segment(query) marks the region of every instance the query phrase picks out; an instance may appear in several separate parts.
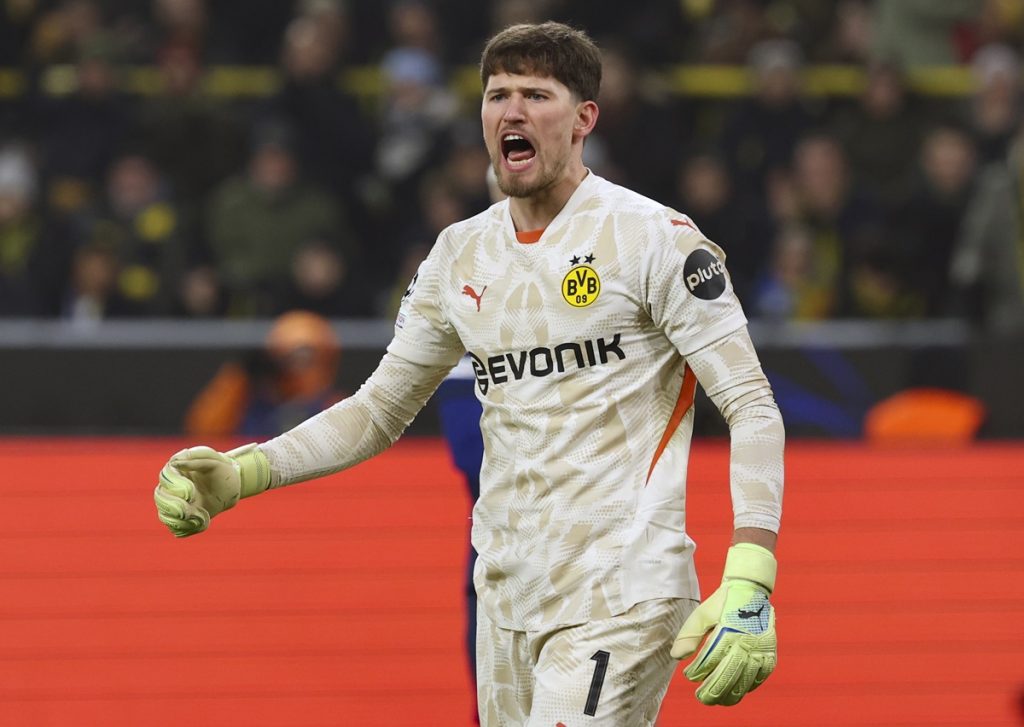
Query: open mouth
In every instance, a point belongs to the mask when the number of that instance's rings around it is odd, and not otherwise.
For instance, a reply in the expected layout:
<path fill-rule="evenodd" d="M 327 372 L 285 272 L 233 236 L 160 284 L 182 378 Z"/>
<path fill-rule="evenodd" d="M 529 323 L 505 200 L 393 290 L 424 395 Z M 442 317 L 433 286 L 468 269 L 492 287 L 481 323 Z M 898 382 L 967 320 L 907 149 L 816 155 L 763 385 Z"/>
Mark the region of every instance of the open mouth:
<path fill-rule="evenodd" d="M 524 166 L 530 162 L 536 155 L 536 151 L 531 142 L 521 135 L 514 133 L 507 133 L 502 136 L 501 143 L 501 148 L 502 154 L 509 166 L 513 168 Z"/>

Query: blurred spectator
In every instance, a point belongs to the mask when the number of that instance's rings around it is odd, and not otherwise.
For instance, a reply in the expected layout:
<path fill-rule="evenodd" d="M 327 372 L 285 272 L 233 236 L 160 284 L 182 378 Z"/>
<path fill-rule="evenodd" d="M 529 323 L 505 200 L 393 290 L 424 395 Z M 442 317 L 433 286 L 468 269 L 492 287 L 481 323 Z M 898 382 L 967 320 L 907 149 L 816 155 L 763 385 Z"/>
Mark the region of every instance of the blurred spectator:
<path fill-rule="evenodd" d="M 561 9 L 556 18 L 587 30 L 591 37 L 602 39 L 613 37 L 625 47 L 629 48 L 634 59 L 645 66 L 655 65 L 686 60 L 685 54 L 692 47 L 693 29 L 691 18 L 684 10 L 684 6 L 696 4 L 671 0 L 650 0 L 632 5 L 629 13 L 623 13 L 621 6 L 613 3 L 594 2 L 590 0 L 560 0 Z M 599 45 L 607 51 L 608 43 L 600 40 Z"/>
<path fill-rule="evenodd" d="M 760 42 L 751 52 L 749 60 L 754 86 L 753 96 L 739 100 L 726 126 L 721 142 L 721 150 L 729 161 L 732 175 L 746 193 L 763 194 L 764 179 L 770 171 L 788 167 L 797 142 L 812 126 L 812 117 L 800 94 L 801 51 L 793 42 L 781 40 Z"/>
<path fill-rule="evenodd" d="M 345 33 L 335 25 L 323 23 L 312 17 L 301 16 L 291 22 L 286 30 L 282 60 L 285 76 L 283 87 L 267 101 L 266 107 L 268 116 L 287 121 L 295 132 L 296 153 L 304 172 L 310 180 L 349 197 L 353 195 L 357 180 L 369 172 L 372 162 L 373 136 L 354 99 L 340 89 L 337 79 L 338 38 Z"/>
<path fill-rule="evenodd" d="M 826 317 L 845 315 L 862 316 L 885 315 L 885 307 L 872 297 L 877 286 L 887 290 L 889 272 L 878 256 L 884 249 L 881 213 L 876 204 L 861 190 L 856 187 L 850 177 L 847 160 L 840 144 L 833 136 L 817 133 L 800 140 L 794 153 L 792 190 L 777 190 L 773 192 L 776 216 L 780 221 L 801 224 L 810 235 L 815 288 L 829 288 L 833 292 L 826 304 L 821 304 L 821 314 Z M 778 177 L 772 184 L 785 188 L 789 184 L 784 177 Z"/>
<path fill-rule="evenodd" d="M 466 216 L 470 216 L 486 209 L 492 204 L 492 196 L 488 188 L 486 180 L 479 170 L 490 168 L 490 160 L 481 136 L 478 121 L 474 118 L 471 122 L 457 123 L 450 134 L 448 154 L 442 172 L 452 187 L 453 191 L 461 200 Z"/>
<path fill-rule="evenodd" d="M 856 105 L 839 115 L 836 125 L 836 132 L 847 154 L 855 183 L 875 190 L 886 204 L 895 206 L 904 200 L 907 195 L 924 125 L 921 114 L 909 97 L 903 73 L 892 64 L 874 63 L 867 69 L 866 86 Z"/>
<path fill-rule="evenodd" d="M 780 230 L 773 242 L 771 264 L 757 282 L 755 291 L 746 307 L 759 317 L 775 320 L 820 320 L 828 317 L 836 308 L 836 282 L 838 275 L 837 263 L 833 256 L 816 254 L 814 241 L 810 230 L 799 225 L 787 225 Z"/>
<path fill-rule="evenodd" d="M 348 60 L 349 48 L 353 35 L 353 29 L 351 21 L 351 11 L 348 5 L 341 0 L 300 0 L 297 4 L 297 12 L 294 19 L 308 19 L 314 22 L 326 36 L 326 44 L 334 49 L 337 63 L 343 63 Z M 286 45 L 288 40 L 286 36 L 284 40 Z M 286 53 L 287 49 L 282 49 L 282 53 Z"/>
<path fill-rule="evenodd" d="M 388 19 L 388 27 L 393 47 L 407 49 L 417 49 L 439 59 L 440 47 L 440 40 L 435 13 L 431 5 L 421 0 L 399 0 L 391 6 Z"/>
<path fill-rule="evenodd" d="M 0 65 L 15 65 L 20 64 L 27 60 L 27 49 L 29 38 L 39 21 L 38 16 L 40 12 L 39 3 L 34 0 L 17 0 L 0 3 Z"/>
<path fill-rule="evenodd" d="M 57 313 L 59 298 L 68 263 L 35 204 L 38 180 L 36 170 L 27 146 L 20 144 L 0 145 L 0 316 L 53 315 Z"/>
<path fill-rule="evenodd" d="M 243 2 L 211 2 L 207 0 L 152 0 L 152 15 L 155 22 L 155 48 L 159 53 L 164 48 L 184 45 L 196 48 L 201 58 L 208 63 L 237 64 L 260 64 L 273 63 L 279 52 L 282 28 L 286 26 L 293 12 L 293 3 L 279 0 L 247 0 Z"/>
<path fill-rule="evenodd" d="M 491 4 L 491 22 L 490 31 L 494 32 L 514 24 L 525 23 L 540 23 L 549 19 L 554 15 L 560 0 L 500 0 Z"/>
<path fill-rule="evenodd" d="M 321 187 L 304 182 L 294 153 L 295 141 L 292 131 L 286 125 L 267 123 L 255 131 L 253 147 L 246 174 L 227 180 L 214 192 L 206 217 L 207 241 L 228 296 L 230 313 L 234 315 L 268 315 L 277 310 L 276 297 L 288 286 L 293 258 L 302 245 L 312 238 L 319 236 L 338 243 L 342 253 L 351 255 L 356 249 L 345 227 L 342 208 Z"/>
<path fill-rule="evenodd" d="M 873 32 L 870 0 L 839 0 L 828 3 L 821 3 L 814 0 L 810 0 L 804 4 L 830 9 L 832 16 L 827 28 L 812 28 L 803 40 L 811 50 L 815 63 L 863 64 L 869 59 Z"/>
<path fill-rule="evenodd" d="M 209 318 L 225 316 L 227 309 L 226 295 L 221 285 L 219 276 L 215 268 L 208 264 L 194 267 L 186 271 L 182 278 L 175 308 L 172 313 L 175 317 L 200 318 Z"/>
<path fill-rule="evenodd" d="M 604 169 L 599 174 L 655 199 L 668 199 L 671 195 L 674 179 L 673 155 L 665 153 L 664 147 L 658 144 L 637 144 L 637 138 L 666 139 L 686 138 L 686 131 L 680 128 L 679 120 L 666 103 L 646 91 L 643 81 L 631 60 L 619 48 L 605 47 L 603 54 L 603 70 L 599 101 L 601 122 L 596 132 L 588 138 L 587 145 L 603 145 L 606 156 Z"/>
<path fill-rule="evenodd" d="M 1002 44 L 1019 47 L 1024 39 L 1024 3 L 1020 0 L 981 0 L 976 23 L 976 30 L 979 48 L 989 44 Z"/>
<path fill-rule="evenodd" d="M 64 298 L 61 316 L 77 325 L 88 326 L 97 324 L 103 319 L 127 315 L 130 308 L 117 289 L 118 264 L 115 254 L 107 245 L 101 242 L 90 242 L 78 248 L 74 253 L 72 264 L 70 285 Z"/>
<path fill-rule="evenodd" d="M 990 331 L 1003 335 L 1024 333 L 1024 213 L 1024 122 L 1021 122 L 1005 162 L 990 163 L 981 171 L 975 190 L 968 203 L 951 261 L 951 275 L 953 283 L 966 298 L 970 315 Z"/>
<path fill-rule="evenodd" d="M 377 313 L 372 287 L 364 276 L 353 270 L 336 245 L 327 240 L 315 238 L 303 244 L 296 252 L 291 264 L 291 276 L 282 294 L 276 302 L 279 310 L 304 309 L 330 318 L 371 316 Z"/>
<path fill-rule="evenodd" d="M 1005 159 L 1010 142 L 1022 113 L 1020 74 L 1021 70 L 1020 58 L 1012 48 L 1004 45 L 988 45 L 978 51 L 971 64 L 976 89 L 969 100 L 970 108 L 969 118 L 980 161 L 986 163 Z"/>
<path fill-rule="evenodd" d="M 968 25 L 977 18 L 981 5 L 979 0 L 874 0 L 874 32 L 873 57 L 878 60 L 896 63 L 906 68 L 933 65 L 950 65 L 964 60 L 968 51 L 960 47 L 959 42 L 969 30 Z"/>
<path fill-rule="evenodd" d="M 745 303 L 753 307 L 770 276 L 798 269 L 818 287 L 827 278 L 836 286 L 830 295 L 795 296 L 816 303 L 771 308 L 780 316 L 941 315 L 951 295 L 966 294 L 974 316 L 995 321 L 1005 307 L 989 297 L 1012 301 L 1019 281 L 983 271 L 983 263 L 954 264 L 955 289 L 938 273 L 951 233 L 963 252 L 988 248 L 988 223 L 966 224 L 958 231 L 916 219 L 927 210 L 937 220 L 1000 218 L 967 183 L 959 192 L 945 191 L 926 170 L 958 164 L 917 165 L 924 119 L 959 120 L 974 141 L 983 186 L 1005 201 L 1012 180 L 988 164 L 1003 161 L 1021 116 L 1020 57 L 1024 33 L 1023 0 L 649 0 L 629 11 L 584 0 L 506 0 L 468 5 L 457 0 L 393 0 L 383 4 L 336 0 L 251 0 L 245 3 L 198 0 L 13 0 L 0 6 L 0 65 L 21 64 L 14 74 L 0 73 L 0 148 L 11 138 L 26 138 L 34 190 L 27 205 L 20 184 L 9 183 L 0 231 L 4 247 L 0 299 L 4 313 L 47 314 L 75 310 L 84 315 L 271 315 L 293 305 L 330 315 L 364 315 L 386 309 L 392 277 L 457 209 L 465 217 L 487 206 L 478 171 L 483 155 L 476 112 L 462 118 L 463 76 L 447 77 L 447 64 L 475 64 L 465 52 L 495 25 L 552 18 L 572 22 L 607 40 L 599 132 L 588 143 L 584 161 L 595 171 L 660 199 L 678 195 L 679 206 L 729 252 L 732 278 Z M 137 292 L 151 288 L 148 275 L 122 275 L 137 265 L 114 238 L 152 255 L 159 247 L 138 246 L 133 223 L 115 216 L 104 192 L 105 173 L 127 144 L 153 161 L 166 179 L 161 192 L 178 220 L 205 233 L 174 232 L 177 292 L 142 304 Z M 752 94 L 738 98 L 666 95 L 673 62 L 748 63 Z M 908 92 L 901 70 L 948 62 L 969 62 L 976 88 L 971 95 L 918 97 Z M 804 61 L 864 64 L 868 83 L 857 99 L 804 93 Z M 823 190 L 812 189 L 793 154 L 826 122 L 839 141 L 840 174 L 824 173 Z M 277 64 L 280 83 L 265 95 L 213 93 L 236 74 L 209 64 Z M 376 65 L 381 71 L 380 107 L 371 110 L 375 77 L 351 63 Z M 253 135 L 280 137 L 255 153 L 245 143 Z M 958 157 L 944 141 L 935 157 Z M 142 66 L 153 60 L 159 83 Z M 264 132 L 283 123 L 290 133 Z"/>
<path fill-rule="evenodd" d="M 139 104 L 140 139 L 148 154 L 167 174 L 177 199 L 186 206 L 198 208 L 216 185 L 241 167 L 245 156 L 244 129 L 227 104 L 204 93 L 202 87 L 203 67 L 198 47 L 184 42 L 164 44 L 157 59 L 161 82 L 159 93 L 142 99 Z"/>
<path fill-rule="evenodd" d="M 83 49 L 76 66 L 76 86 L 69 94 L 45 99 L 41 106 L 38 132 L 41 168 L 45 179 L 47 204 L 53 210 L 64 212 L 80 209 L 95 194 L 105 172 L 131 128 L 131 110 L 127 100 L 117 92 L 113 48 L 106 38 L 96 37 Z"/>
<path fill-rule="evenodd" d="M 35 65 L 76 62 L 87 47 L 97 39 L 102 30 L 102 17 L 99 5 L 95 0 L 62 0 L 41 15 L 33 26 L 29 42 L 29 56 L 26 60 Z"/>
<path fill-rule="evenodd" d="M 186 415 L 184 429 L 189 436 L 208 437 L 235 435 L 263 437 L 282 433 L 345 398 L 335 387 L 340 355 L 339 340 L 327 320 L 307 311 L 292 311 L 278 317 L 267 335 L 264 348 L 243 361 L 234 361 L 224 364 L 193 401 Z"/>
<path fill-rule="evenodd" d="M 283 29 L 287 26 L 297 9 L 304 12 L 309 4 L 308 0 L 250 0 L 227 2 L 220 0 L 203 0 L 209 19 L 208 28 L 211 33 L 204 56 L 208 62 L 221 62 L 243 64 L 274 64 L 280 56 Z"/>
<path fill-rule="evenodd" d="M 157 47 L 162 49 L 168 47 L 187 47 L 203 49 L 207 43 L 210 30 L 206 1 L 202 0 L 152 0 L 153 15 L 157 25 L 159 36 L 157 40 Z"/>
<path fill-rule="evenodd" d="M 148 158 L 138 152 L 127 152 L 115 158 L 108 173 L 103 201 L 76 216 L 76 231 L 80 242 L 91 248 L 102 250 L 102 255 L 87 255 L 84 265 L 99 266 L 98 258 L 103 256 L 103 265 L 112 264 L 117 305 L 103 306 L 103 315 L 128 315 L 143 316 L 168 315 L 175 309 L 189 242 L 193 233 L 187 217 L 175 202 L 161 173 Z"/>
<path fill-rule="evenodd" d="M 829 62 L 844 62 L 861 63 L 868 57 L 871 33 L 870 10 L 865 4 L 872 0 L 829 0 L 825 3 L 818 0 L 775 0 L 767 10 L 775 35 L 792 39 L 802 48 L 808 61 L 816 63 Z"/>
<path fill-rule="evenodd" d="M 772 34 L 764 3 L 757 0 L 720 0 L 716 2 L 689 2 L 685 4 L 693 17 L 701 17 L 704 21 L 696 36 L 700 45 L 699 54 L 695 61 L 709 63 L 742 64 L 747 60 L 751 51 L 757 44 L 770 38 Z"/>
<path fill-rule="evenodd" d="M 901 270 L 909 291 L 916 300 L 914 305 L 919 314 L 930 316 L 949 315 L 955 311 L 949 272 L 954 248 L 961 235 L 967 205 L 973 194 L 976 169 L 976 153 L 969 135 L 959 127 L 946 125 L 934 128 L 926 134 L 921 149 L 916 187 L 909 200 L 892 220 L 891 233 L 896 256 L 890 263 Z"/>
<path fill-rule="evenodd" d="M 443 157 L 446 141 L 457 111 L 456 100 L 442 84 L 442 70 L 437 59 L 420 48 L 397 48 L 387 54 L 382 64 L 387 86 L 380 126 L 380 135 L 376 149 L 376 174 L 389 191 L 392 201 L 388 213 L 407 225 L 409 211 L 401 201 L 415 198 L 422 176 Z"/>
<path fill-rule="evenodd" d="M 402 233 L 402 243 L 398 257 L 390 267 L 396 271 L 387 290 L 385 298 L 376 302 L 385 317 L 393 317 L 397 314 L 400 303 L 408 285 L 420 264 L 442 231 L 451 225 L 471 216 L 466 199 L 459 193 L 459 189 L 451 178 L 442 172 L 437 172 L 424 178 L 419 191 L 419 207 L 422 212 Z M 477 173 L 481 178 L 480 169 L 487 166 L 477 166 Z"/>
<path fill-rule="evenodd" d="M 693 155 L 682 165 L 678 177 L 678 209 L 692 218 L 706 237 L 722 247 L 728 256 L 728 266 L 733 285 L 742 303 L 749 305 L 753 303 L 753 283 L 766 266 L 770 251 L 771 221 L 759 198 L 744 198 L 737 192 L 723 160 L 718 155 L 704 152 Z"/>

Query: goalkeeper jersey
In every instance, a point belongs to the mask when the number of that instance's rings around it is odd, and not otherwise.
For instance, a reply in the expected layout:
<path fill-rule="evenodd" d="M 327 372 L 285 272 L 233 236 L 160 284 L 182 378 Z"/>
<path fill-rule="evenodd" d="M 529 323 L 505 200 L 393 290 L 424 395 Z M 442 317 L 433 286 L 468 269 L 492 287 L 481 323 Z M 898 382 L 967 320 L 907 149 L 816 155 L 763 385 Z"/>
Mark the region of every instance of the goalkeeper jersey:
<path fill-rule="evenodd" d="M 521 630 L 584 622 L 622 613 L 639 601 L 670 597 L 699 598 L 692 556 L 694 545 L 685 533 L 685 481 L 692 429 L 695 380 L 685 356 L 743 327 L 746 321 L 726 272 L 722 250 L 704 238 L 689 217 L 589 173 L 535 244 L 518 242 L 506 200 L 443 231 L 403 298 L 389 352 L 423 366 L 451 365 L 468 350 L 483 411 L 480 423 L 485 446 L 480 496 L 473 510 L 472 542 L 479 554 L 474 578 L 482 606 L 499 627 Z"/>

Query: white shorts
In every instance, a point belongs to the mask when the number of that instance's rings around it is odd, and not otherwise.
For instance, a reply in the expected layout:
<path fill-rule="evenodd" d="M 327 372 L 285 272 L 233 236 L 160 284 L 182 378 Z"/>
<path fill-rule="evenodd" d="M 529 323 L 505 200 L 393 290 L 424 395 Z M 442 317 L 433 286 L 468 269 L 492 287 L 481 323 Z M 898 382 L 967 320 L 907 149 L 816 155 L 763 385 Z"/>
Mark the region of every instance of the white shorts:
<path fill-rule="evenodd" d="M 606 619 L 538 632 L 511 631 L 494 626 L 482 609 L 478 609 L 477 644 L 477 673 L 480 722 L 483 727 L 574 727 L 589 726 L 642 727 L 653 726 L 677 663 L 670 655 L 670 647 L 683 622 L 699 602 L 687 599 L 663 599 L 639 603 L 625 613 Z"/>

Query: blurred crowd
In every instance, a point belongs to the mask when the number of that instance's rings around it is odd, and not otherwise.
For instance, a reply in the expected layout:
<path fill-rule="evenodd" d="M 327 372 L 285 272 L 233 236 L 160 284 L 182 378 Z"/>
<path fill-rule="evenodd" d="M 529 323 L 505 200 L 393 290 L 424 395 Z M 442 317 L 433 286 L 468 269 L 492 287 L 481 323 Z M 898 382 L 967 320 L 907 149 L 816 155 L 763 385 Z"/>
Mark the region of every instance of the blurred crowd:
<path fill-rule="evenodd" d="M 1024 273 L 1024 139 L 1020 71 L 1024 34 L 1024 0 L 638 0 L 628 6 L 584 0 L 216 0 L 0 0 L 0 315 L 68 318 L 269 316 L 300 308 L 331 317 L 391 316 L 411 274 L 442 228 L 489 205 L 477 97 L 462 90 L 488 35 L 513 22 L 558 19 L 588 30 L 606 52 L 598 129 L 586 144 L 585 161 L 594 171 L 685 212 L 727 252 L 733 280 L 750 318 L 792 319 L 964 317 L 996 331 L 1018 331 L 1024 318 L 1021 290 Z M 734 65 L 749 71 L 749 93 L 687 96 L 669 81 L 680 64 Z M 866 82 L 855 94 L 810 94 L 802 84 L 808 67 L 835 63 L 860 69 Z M 908 81 L 916 69 L 934 65 L 967 67 L 972 82 L 964 93 L 919 95 Z M 276 80 L 252 93 L 217 93 L 217 76 L 239 66 L 272 70 Z M 132 87 L 127 70 L 151 69 L 146 89 Z"/>

